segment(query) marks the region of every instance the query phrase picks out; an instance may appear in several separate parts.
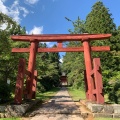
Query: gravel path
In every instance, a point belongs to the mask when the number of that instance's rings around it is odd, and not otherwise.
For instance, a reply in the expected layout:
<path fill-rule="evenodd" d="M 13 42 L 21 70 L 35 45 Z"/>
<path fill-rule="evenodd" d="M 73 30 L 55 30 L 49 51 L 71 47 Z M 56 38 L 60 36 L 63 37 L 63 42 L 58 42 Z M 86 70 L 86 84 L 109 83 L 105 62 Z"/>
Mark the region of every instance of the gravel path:
<path fill-rule="evenodd" d="M 50 100 L 48 101 L 49 102 L 43 105 L 38 109 L 31 113 L 31 116 L 35 116 L 30 118 L 32 119 L 30 120 L 84 120 L 81 115 L 80 112 L 79 108 L 78 108 L 69 95 L 67 89 L 64 87 L 62 87 L 60 91 Z"/>

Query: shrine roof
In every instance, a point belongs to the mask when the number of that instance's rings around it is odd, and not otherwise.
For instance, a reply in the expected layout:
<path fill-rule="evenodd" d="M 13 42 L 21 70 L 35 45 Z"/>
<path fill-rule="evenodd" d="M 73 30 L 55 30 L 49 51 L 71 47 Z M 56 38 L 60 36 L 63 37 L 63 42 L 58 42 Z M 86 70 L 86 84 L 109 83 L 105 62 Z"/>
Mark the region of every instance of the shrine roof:
<path fill-rule="evenodd" d="M 111 37 L 111 34 L 39 34 L 37 35 L 12 35 L 11 38 L 12 40 L 17 41 L 24 41 L 28 42 L 32 41 L 43 42 L 48 42 L 63 41 L 80 41 L 89 40 L 87 41 L 92 40 L 100 40 L 107 39 Z"/>

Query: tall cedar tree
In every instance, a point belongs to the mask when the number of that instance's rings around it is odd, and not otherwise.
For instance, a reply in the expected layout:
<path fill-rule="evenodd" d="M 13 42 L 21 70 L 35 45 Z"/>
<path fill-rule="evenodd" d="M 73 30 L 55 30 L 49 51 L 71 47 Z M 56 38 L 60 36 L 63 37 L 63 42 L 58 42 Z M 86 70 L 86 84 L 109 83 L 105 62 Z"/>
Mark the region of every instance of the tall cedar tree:
<path fill-rule="evenodd" d="M 106 52 L 94 53 L 91 55 L 94 57 L 100 57 L 101 59 L 103 75 L 103 79 L 104 83 L 105 92 L 108 92 L 110 88 L 108 84 L 112 77 L 114 77 L 116 71 L 120 70 L 120 59 L 117 57 L 115 57 L 116 52 L 114 51 L 118 50 L 119 51 L 117 46 L 119 46 L 120 44 L 116 38 L 117 35 L 116 26 L 113 21 L 113 18 L 111 18 L 112 14 L 110 12 L 109 14 L 109 9 L 104 6 L 102 2 L 98 1 L 100 2 L 97 2 L 93 5 L 92 10 L 88 15 L 86 18 L 85 27 L 85 28 L 88 33 L 111 33 L 112 35 L 111 39 L 110 40 L 106 40 L 98 41 L 91 42 L 91 45 L 100 46 L 100 45 L 104 46 L 109 45 L 111 47 L 111 51 L 110 52 Z"/>
<path fill-rule="evenodd" d="M 91 41 L 91 46 L 104 46 L 108 45 L 111 47 L 111 51 L 109 52 L 104 52 L 92 53 L 92 57 L 99 57 L 101 58 L 102 68 L 103 78 L 104 82 L 105 92 L 106 92 L 110 91 L 112 87 L 109 85 L 109 81 L 112 79 L 114 81 L 120 78 L 119 74 L 120 72 L 120 28 L 119 30 L 120 26 L 116 31 L 116 26 L 113 21 L 113 18 L 111 18 L 112 14 L 109 13 L 109 9 L 104 6 L 102 2 L 98 2 L 93 5 L 92 10 L 88 15 L 85 22 L 80 20 L 79 16 L 78 19 L 74 22 L 67 18 L 65 18 L 69 21 L 73 23 L 74 30 L 69 29 L 69 31 L 71 34 L 75 34 L 75 33 L 79 34 L 84 33 L 111 33 L 112 35 L 111 39 L 109 40 L 95 41 Z M 79 64 L 77 68 L 75 70 L 74 68 L 75 64 L 74 66 L 75 61 L 77 61 L 77 57 L 81 55 L 76 55 L 76 57 L 75 58 L 75 53 L 66 53 L 66 54 L 64 58 L 63 68 L 64 72 L 66 70 L 68 74 L 68 79 L 69 77 L 70 81 L 75 82 L 76 80 L 75 76 L 76 77 L 77 75 L 73 72 L 76 70 L 80 68 L 83 68 L 83 65 Z M 69 44 L 68 42 L 68 46 L 74 43 L 75 44 L 74 42 L 70 42 Z M 83 59 L 83 56 L 82 56 L 80 60 Z M 75 45 L 76 46 L 80 44 Z M 79 80 L 81 79 L 80 77 Z"/>
<path fill-rule="evenodd" d="M 104 6 L 102 2 L 98 1 L 100 2 L 96 2 L 92 7 L 92 11 L 87 15 L 85 25 L 86 32 L 91 33 L 113 33 L 115 31 L 116 27 L 114 23 L 113 22 L 113 18 L 111 18 L 112 14 L 110 12 L 109 14 L 109 9 Z"/>

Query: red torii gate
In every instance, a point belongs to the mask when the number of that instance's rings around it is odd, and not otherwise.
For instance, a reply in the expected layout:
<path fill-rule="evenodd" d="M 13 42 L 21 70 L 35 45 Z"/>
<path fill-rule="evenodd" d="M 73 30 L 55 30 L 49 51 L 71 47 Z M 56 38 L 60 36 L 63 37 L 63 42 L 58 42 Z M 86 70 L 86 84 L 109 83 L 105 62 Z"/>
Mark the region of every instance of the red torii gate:
<path fill-rule="evenodd" d="M 36 53 L 39 52 L 84 52 L 84 56 L 86 71 L 86 81 L 87 89 L 86 93 L 87 99 L 92 101 L 96 101 L 96 99 L 93 92 L 94 88 L 94 83 L 91 77 L 91 73 L 93 70 L 92 66 L 91 51 L 110 51 L 110 47 L 108 46 L 101 46 L 95 47 L 97 46 L 91 47 L 89 42 L 92 40 L 98 40 L 107 39 L 111 37 L 111 34 L 45 34 L 47 35 L 42 34 L 40 35 L 13 35 L 12 34 L 11 39 L 15 41 L 20 41 L 29 42 L 31 43 L 30 48 L 14 48 L 13 47 L 12 52 L 28 52 L 30 53 L 29 57 L 28 70 L 27 72 L 29 73 L 26 81 L 26 85 L 27 99 L 32 99 L 33 97 L 33 93 L 34 75 L 35 65 L 36 57 Z M 66 41 L 81 41 L 83 45 L 83 47 L 73 47 L 63 48 L 62 43 L 62 42 Z M 16 83 L 16 87 L 20 86 L 19 87 L 19 90 L 16 90 L 15 97 L 15 102 L 20 104 L 22 99 L 20 94 L 22 94 L 22 86 L 20 82 L 20 80 L 19 79 Z M 40 42 L 57 42 L 58 44 L 57 48 L 38 48 L 38 43 Z M 104 96 L 102 95 L 100 99 L 99 103 L 104 103 Z M 100 66 L 99 59 L 97 62 L 93 62 L 96 63 L 98 63 Z M 95 76 L 97 74 L 96 72 Z M 19 77 L 19 72 L 18 75 Z M 99 93 L 102 94 L 104 93 Z M 97 68 L 96 70 L 98 70 Z M 99 89 L 98 91 L 100 91 Z"/>

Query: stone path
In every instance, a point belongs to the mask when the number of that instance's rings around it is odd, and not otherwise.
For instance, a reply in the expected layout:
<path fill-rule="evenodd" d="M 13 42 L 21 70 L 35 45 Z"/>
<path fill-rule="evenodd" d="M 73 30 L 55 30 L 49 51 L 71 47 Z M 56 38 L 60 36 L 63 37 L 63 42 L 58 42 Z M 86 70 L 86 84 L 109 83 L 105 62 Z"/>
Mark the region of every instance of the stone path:
<path fill-rule="evenodd" d="M 79 108 L 78 108 L 69 95 L 67 90 L 64 86 L 49 102 L 43 105 L 37 110 L 32 113 L 31 112 L 31 116 L 34 116 L 30 118 L 32 119 L 30 120 L 84 120 L 81 115 L 80 112 Z"/>

